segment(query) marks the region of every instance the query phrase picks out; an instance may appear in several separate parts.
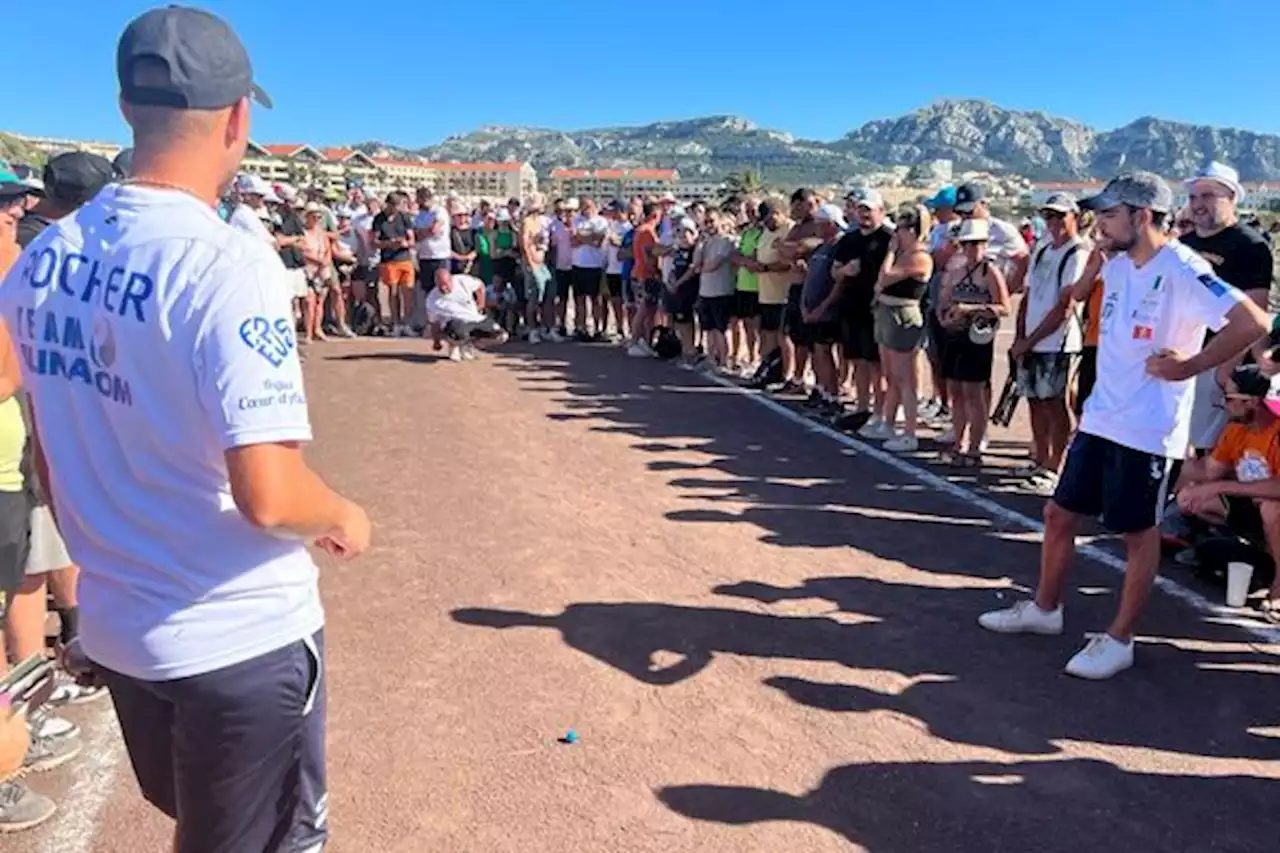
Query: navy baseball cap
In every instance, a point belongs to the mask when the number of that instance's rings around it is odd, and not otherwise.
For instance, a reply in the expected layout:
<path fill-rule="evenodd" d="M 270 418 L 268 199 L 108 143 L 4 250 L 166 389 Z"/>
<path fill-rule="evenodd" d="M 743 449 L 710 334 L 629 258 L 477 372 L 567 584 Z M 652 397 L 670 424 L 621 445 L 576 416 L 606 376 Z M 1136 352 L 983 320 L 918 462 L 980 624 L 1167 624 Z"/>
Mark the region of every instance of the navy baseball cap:
<path fill-rule="evenodd" d="M 1088 210 L 1103 211 L 1123 205 L 1133 208 L 1146 208 L 1158 213 L 1168 213 L 1173 207 L 1173 194 L 1167 183 L 1155 173 L 1139 171 L 1120 175 L 1108 182 L 1101 192 L 1080 202 L 1081 207 Z"/>
<path fill-rule="evenodd" d="M 960 185 L 956 190 L 955 202 L 952 206 L 957 213 L 965 214 L 972 213 L 976 205 L 986 199 L 984 190 L 980 185 L 973 183 L 966 183 Z"/>
<path fill-rule="evenodd" d="M 187 7 L 169 6 L 150 10 L 130 23 L 120 38 L 117 51 L 117 71 L 123 100 L 130 104 L 192 110 L 215 110 L 227 107 L 247 96 L 268 108 L 273 105 L 268 95 L 254 82 L 250 59 L 242 43 L 227 23 L 209 12 Z"/>

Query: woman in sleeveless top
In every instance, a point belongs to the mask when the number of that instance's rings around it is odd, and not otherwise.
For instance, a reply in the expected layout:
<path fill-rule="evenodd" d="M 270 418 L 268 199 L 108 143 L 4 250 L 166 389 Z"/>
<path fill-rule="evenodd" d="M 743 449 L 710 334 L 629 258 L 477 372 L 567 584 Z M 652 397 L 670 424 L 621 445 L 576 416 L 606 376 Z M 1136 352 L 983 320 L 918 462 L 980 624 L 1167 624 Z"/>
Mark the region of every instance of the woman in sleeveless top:
<path fill-rule="evenodd" d="M 1003 274 L 987 257 L 989 230 L 987 221 L 970 219 L 965 222 L 957 239 L 964 255 L 963 263 L 949 270 L 943 280 L 937 312 L 946 334 L 942 369 L 952 403 L 955 436 L 952 451 L 944 456 L 944 461 L 967 467 L 977 467 L 981 461 L 981 445 L 985 437 L 990 401 L 990 388 L 995 340 L 999 319 L 1010 314 L 1010 299 Z"/>
<path fill-rule="evenodd" d="M 917 357 L 925 325 L 920 303 L 933 270 L 933 260 L 924 242 L 929 232 L 930 216 L 923 206 L 918 205 L 898 213 L 894 243 L 875 286 L 876 301 L 874 319 L 874 330 L 886 385 L 886 416 L 890 423 L 894 422 L 900 405 L 904 415 L 904 433 L 885 442 L 884 448 L 894 452 L 913 452 L 919 448 L 916 435 L 918 419 Z"/>

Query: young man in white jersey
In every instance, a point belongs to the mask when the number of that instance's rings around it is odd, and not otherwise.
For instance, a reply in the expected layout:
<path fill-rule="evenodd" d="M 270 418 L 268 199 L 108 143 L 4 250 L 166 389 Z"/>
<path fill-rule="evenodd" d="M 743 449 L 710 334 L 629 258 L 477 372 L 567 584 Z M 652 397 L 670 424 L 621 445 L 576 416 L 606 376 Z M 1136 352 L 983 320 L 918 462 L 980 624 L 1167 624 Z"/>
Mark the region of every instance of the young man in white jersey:
<path fill-rule="evenodd" d="M 1124 537 L 1127 567 L 1118 611 L 1107 631 L 1094 637 L 1066 664 L 1068 674 L 1087 679 L 1106 679 L 1133 665 L 1133 633 L 1160 566 L 1160 538 L 1157 524 L 1166 503 L 1171 467 L 1187 454 L 1194 377 L 1234 358 L 1265 332 L 1267 315 L 1240 291 L 1222 281 L 1204 259 L 1166 234 L 1166 220 L 1173 208 L 1172 192 L 1162 179 L 1148 172 L 1121 174 L 1081 206 L 1097 211 L 1099 244 L 1118 253 L 1103 267 L 1104 298 L 1099 336 L 1097 383 L 1089 397 L 1053 498 L 1046 506 L 1040 576 L 1035 598 L 979 617 L 980 626 L 999 633 L 1061 634 L 1063 627 L 1063 600 L 1077 533 L 1083 519 L 1100 516 L 1106 526 Z M 1093 281 L 1079 282 L 1079 299 L 1092 288 Z M 1206 329 L 1218 334 L 1204 344 Z"/>
<path fill-rule="evenodd" d="M 418 286 L 415 301 L 415 316 L 419 304 L 425 305 L 425 298 L 435 286 L 437 271 L 443 269 L 447 271 L 452 253 L 450 234 L 450 217 L 445 207 L 436 201 L 434 191 L 427 187 L 420 187 L 415 194 L 418 210 L 413 219 L 413 230 L 416 240 L 416 255 L 418 263 Z M 440 331 L 428 322 L 423 329 L 423 337 L 430 337 L 438 344 Z"/>
<path fill-rule="evenodd" d="M 130 180 L 109 186 L 73 215 L 50 226 L 26 250 L 0 288 L 0 310 L 12 325 L 33 407 L 37 468 L 70 551 L 81 566 L 79 646 L 109 688 L 137 780 L 147 800 L 176 820 L 175 851 L 318 852 L 326 838 L 324 619 L 308 540 L 339 557 L 355 556 L 369 547 L 370 523 L 362 509 L 333 492 L 307 465 L 300 448 L 312 435 L 288 296 L 279 287 L 281 260 L 271 247 L 222 223 L 213 206 L 234 175 L 250 138 L 249 99 L 270 103 L 255 83 L 246 50 L 225 22 L 204 11 L 171 6 L 146 12 L 127 27 L 116 50 L 121 109 L 135 139 Z"/>

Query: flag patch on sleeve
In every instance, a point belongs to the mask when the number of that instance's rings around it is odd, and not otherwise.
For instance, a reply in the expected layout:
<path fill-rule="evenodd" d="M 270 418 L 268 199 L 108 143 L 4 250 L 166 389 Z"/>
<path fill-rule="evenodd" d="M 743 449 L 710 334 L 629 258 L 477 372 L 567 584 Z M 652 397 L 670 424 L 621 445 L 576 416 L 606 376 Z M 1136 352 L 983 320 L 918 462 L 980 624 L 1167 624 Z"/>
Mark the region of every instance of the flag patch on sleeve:
<path fill-rule="evenodd" d="M 1225 282 L 1213 275 L 1207 273 L 1197 276 L 1198 280 L 1215 296 L 1221 297 L 1227 294 L 1227 286 Z"/>

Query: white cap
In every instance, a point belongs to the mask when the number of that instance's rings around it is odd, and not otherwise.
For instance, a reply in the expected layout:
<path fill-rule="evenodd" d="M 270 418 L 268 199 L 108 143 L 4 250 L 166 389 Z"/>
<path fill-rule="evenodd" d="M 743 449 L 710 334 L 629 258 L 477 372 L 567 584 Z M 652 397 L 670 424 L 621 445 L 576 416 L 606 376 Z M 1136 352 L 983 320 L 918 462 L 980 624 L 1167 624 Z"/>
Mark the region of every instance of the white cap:
<path fill-rule="evenodd" d="M 658 199 L 659 203 L 675 203 L 676 201 L 674 194 L 668 191 L 663 193 Z"/>
<path fill-rule="evenodd" d="M 509 210 L 505 207 L 501 207 L 496 210 L 495 214 L 497 222 L 509 222 L 511 218 Z"/>
<path fill-rule="evenodd" d="M 564 208 L 568 210 L 579 210 L 579 201 L 575 198 L 570 198 L 564 201 Z"/>
<path fill-rule="evenodd" d="M 267 181 L 260 176 L 250 173 L 239 173 L 236 178 L 233 188 L 242 195 L 257 195 L 262 197 L 268 202 L 279 203 L 280 199 Z"/>
<path fill-rule="evenodd" d="M 1243 198 L 1243 188 L 1240 183 L 1238 173 L 1236 169 L 1224 163 L 1213 161 L 1200 169 L 1194 177 L 1187 179 L 1184 183 L 1188 186 L 1200 180 L 1208 180 L 1213 181 L 1227 188 L 1233 195 L 1234 199 L 1238 204 Z"/>
<path fill-rule="evenodd" d="M 828 203 L 820 205 L 815 214 L 815 219 L 819 222 L 830 222 L 835 224 L 841 229 L 847 228 L 847 222 L 840 207 L 834 204 Z"/>
<path fill-rule="evenodd" d="M 278 183 L 274 185 L 275 194 L 281 203 L 293 204 L 298 199 L 298 191 L 287 183 Z"/>
<path fill-rule="evenodd" d="M 990 237 L 990 230 L 989 221 L 985 219 L 965 219 L 962 224 L 956 237 L 957 242 L 988 242 Z"/>
<path fill-rule="evenodd" d="M 322 215 L 327 212 L 327 208 L 324 206 L 316 202 L 308 202 L 303 209 L 305 214 L 311 214 L 313 213 Z"/>

